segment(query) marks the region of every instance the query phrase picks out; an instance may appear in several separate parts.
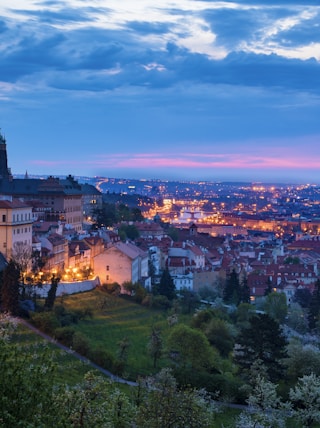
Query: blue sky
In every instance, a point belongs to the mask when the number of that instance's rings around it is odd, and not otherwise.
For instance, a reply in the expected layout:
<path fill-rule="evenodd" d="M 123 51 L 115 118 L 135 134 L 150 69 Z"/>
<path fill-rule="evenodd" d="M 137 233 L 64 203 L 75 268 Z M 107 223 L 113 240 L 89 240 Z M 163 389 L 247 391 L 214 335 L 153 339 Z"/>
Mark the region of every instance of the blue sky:
<path fill-rule="evenodd" d="M 109 177 L 263 181 L 304 182 L 320 183 L 320 8 L 318 1 L 256 1 L 138 0 L 50 1 L 1 0 L 0 11 L 0 127 L 7 140 L 9 165 L 14 173 L 45 174 L 101 175 Z"/>

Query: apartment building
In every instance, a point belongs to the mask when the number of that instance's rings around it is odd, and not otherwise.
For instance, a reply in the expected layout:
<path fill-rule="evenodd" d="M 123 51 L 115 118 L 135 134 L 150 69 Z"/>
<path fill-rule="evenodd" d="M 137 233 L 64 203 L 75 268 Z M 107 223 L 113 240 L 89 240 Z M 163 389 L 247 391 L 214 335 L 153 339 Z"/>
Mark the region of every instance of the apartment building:
<path fill-rule="evenodd" d="M 21 242 L 32 247 L 32 208 L 20 200 L 6 197 L 0 200 L 0 250 L 7 260 L 11 257 L 15 243 Z"/>

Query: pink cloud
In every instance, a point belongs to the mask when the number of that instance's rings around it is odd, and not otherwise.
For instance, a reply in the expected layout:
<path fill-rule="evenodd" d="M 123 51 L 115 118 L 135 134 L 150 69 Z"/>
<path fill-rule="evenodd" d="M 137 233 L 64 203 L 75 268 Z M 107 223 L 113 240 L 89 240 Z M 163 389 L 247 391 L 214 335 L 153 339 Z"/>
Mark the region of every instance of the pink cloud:
<path fill-rule="evenodd" d="M 291 156 L 287 154 L 285 158 L 280 157 L 276 154 L 273 156 L 269 154 L 268 156 L 243 154 L 239 153 L 235 154 L 205 154 L 201 153 L 183 154 L 178 153 L 169 155 L 157 153 L 142 153 L 140 154 L 111 154 L 97 161 L 92 162 L 95 166 L 113 168 L 154 168 L 158 169 L 163 168 L 221 168 L 254 169 L 313 169 L 320 168 L 320 160 L 308 155 L 302 156 Z"/>

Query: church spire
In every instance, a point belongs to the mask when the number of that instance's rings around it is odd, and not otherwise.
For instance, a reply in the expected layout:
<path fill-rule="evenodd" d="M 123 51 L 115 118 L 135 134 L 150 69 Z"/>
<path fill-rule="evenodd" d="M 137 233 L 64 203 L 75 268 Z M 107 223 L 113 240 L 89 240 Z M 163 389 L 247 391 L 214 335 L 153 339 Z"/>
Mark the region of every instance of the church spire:
<path fill-rule="evenodd" d="M 0 179 L 5 179 L 10 180 L 12 179 L 12 175 L 10 170 L 8 167 L 7 159 L 6 140 L 2 133 L 0 127 Z"/>
<path fill-rule="evenodd" d="M 0 129 L 0 144 L 6 144 L 6 140 L 4 136 L 3 134 L 2 136 L 1 127 Z"/>

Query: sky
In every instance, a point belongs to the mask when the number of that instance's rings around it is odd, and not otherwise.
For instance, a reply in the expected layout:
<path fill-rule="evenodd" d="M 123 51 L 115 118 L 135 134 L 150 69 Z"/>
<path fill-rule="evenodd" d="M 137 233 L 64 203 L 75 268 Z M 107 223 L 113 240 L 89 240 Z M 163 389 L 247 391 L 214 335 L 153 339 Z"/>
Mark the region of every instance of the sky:
<path fill-rule="evenodd" d="M 320 184 L 320 1 L 240 0 L 236 1 L 190 0 L 67 0 L 63 1 L 1 0 L 0 9 L 0 128 L 7 141 L 8 162 L 13 174 L 39 174 L 182 180 L 290 182 Z"/>

